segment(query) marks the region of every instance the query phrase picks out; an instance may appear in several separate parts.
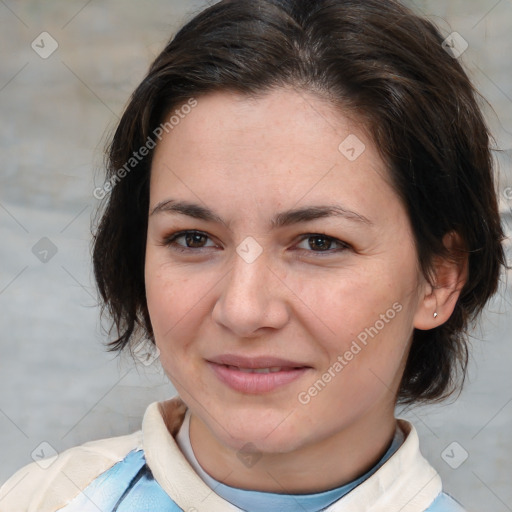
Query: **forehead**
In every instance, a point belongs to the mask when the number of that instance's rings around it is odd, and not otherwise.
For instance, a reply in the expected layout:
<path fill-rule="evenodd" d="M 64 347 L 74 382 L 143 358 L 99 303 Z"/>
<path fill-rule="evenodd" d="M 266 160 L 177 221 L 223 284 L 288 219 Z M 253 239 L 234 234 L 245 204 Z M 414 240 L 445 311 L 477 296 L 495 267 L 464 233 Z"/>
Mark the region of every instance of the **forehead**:
<path fill-rule="evenodd" d="M 226 211 L 237 210 L 239 216 L 246 211 L 267 211 L 311 203 L 316 204 L 337 201 L 367 217 L 375 215 L 391 201 L 398 202 L 398 198 L 388 183 L 388 175 L 385 165 L 363 126 L 324 100 L 306 92 L 280 88 L 255 99 L 229 92 L 219 92 L 198 97 L 196 106 L 180 118 L 179 123 L 166 133 L 156 148 L 152 166 L 151 187 L 151 203 L 153 207 L 170 195 L 218 206 Z"/>
<path fill-rule="evenodd" d="M 351 135 L 354 141 L 356 136 L 373 153 L 368 136 L 364 133 L 365 127 L 359 122 L 350 118 L 329 102 L 308 92 L 285 88 L 279 88 L 256 97 L 226 91 L 206 94 L 197 99 L 197 106 L 179 119 L 171 114 L 167 117 L 172 117 L 175 124 L 160 143 L 156 152 L 161 153 L 162 149 L 171 146 L 192 157 L 199 156 L 236 159 L 241 160 L 252 151 L 263 164 L 266 157 L 273 158 L 279 154 L 286 155 L 288 160 L 294 156 L 298 159 L 307 154 L 322 162 L 332 162 L 332 156 L 337 154 L 339 143 Z M 261 153 L 262 146 L 266 152 Z"/>

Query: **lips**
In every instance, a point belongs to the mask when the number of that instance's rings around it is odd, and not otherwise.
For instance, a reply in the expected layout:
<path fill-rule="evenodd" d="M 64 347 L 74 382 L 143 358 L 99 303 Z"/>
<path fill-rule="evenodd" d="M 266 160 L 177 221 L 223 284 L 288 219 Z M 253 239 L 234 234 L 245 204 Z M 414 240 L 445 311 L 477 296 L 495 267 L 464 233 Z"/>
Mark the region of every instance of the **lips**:
<path fill-rule="evenodd" d="M 268 393 L 288 384 L 304 375 L 311 367 L 301 362 L 267 356 L 249 357 L 227 354 L 212 358 L 207 361 L 210 367 L 218 379 L 235 391 L 250 394 Z"/>

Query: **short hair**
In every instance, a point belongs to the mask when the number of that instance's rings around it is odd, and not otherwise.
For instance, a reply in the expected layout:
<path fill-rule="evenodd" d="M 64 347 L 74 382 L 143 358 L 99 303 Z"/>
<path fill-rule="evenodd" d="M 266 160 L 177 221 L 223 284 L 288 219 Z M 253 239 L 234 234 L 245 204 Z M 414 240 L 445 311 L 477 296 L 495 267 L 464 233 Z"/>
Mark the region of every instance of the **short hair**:
<path fill-rule="evenodd" d="M 117 336 L 109 344 L 110 350 L 120 350 L 142 336 L 154 341 L 145 295 L 144 269 L 149 201 L 149 183 L 153 150 L 127 169 L 133 154 L 154 138 L 155 130 L 174 109 L 191 99 L 216 91 L 230 91 L 253 97 L 287 85 L 319 96 L 361 119 L 389 170 L 390 180 L 410 219 L 420 268 L 431 283 L 434 258 L 448 255 L 442 239 L 449 231 L 458 233 L 468 260 L 468 276 L 449 321 L 429 331 L 415 330 L 397 398 L 400 403 L 439 401 L 462 387 L 468 363 L 468 329 L 499 285 L 501 267 L 505 265 L 503 234 L 497 202 L 490 146 L 490 136 L 478 103 L 479 97 L 457 59 L 443 48 L 443 37 L 434 25 L 394 0 L 223 0 L 199 13 L 175 35 L 151 65 L 147 74 L 132 95 L 107 149 L 107 181 L 110 185 L 93 241 L 93 266 L 104 313 L 108 313 Z"/>

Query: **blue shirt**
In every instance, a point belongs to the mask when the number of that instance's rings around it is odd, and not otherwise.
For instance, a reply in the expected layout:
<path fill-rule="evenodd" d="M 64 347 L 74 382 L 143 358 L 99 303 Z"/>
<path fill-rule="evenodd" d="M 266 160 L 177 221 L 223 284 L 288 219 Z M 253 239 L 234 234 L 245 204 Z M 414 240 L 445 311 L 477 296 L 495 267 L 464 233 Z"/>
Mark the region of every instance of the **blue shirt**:
<path fill-rule="evenodd" d="M 142 450 L 130 452 L 125 458 L 97 478 L 68 505 L 60 510 L 67 512 L 124 512 L 183 512 L 181 508 L 170 498 L 155 480 L 147 464 Z M 320 512 L 322 508 L 311 508 L 315 503 L 315 495 L 283 495 L 267 493 L 255 493 L 256 494 L 270 494 L 276 501 L 266 510 L 314 510 Z M 427 512 L 465 512 L 452 498 L 442 493 L 429 508 Z M 333 496 L 343 488 L 344 495 L 356 485 L 350 485 L 324 493 L 319 493 L 319 498 L 324 503 L 324 496 Z M 254 496 L 253 492 L 237 489 L 235 493 L 239 498 L 243 496 Z M 289 508 L 290 498 L 294 504 L 294 509 Z M 250 508 L 242 509 L 252 512 L 258 508 Z M 285 503 L 288 509 L 281 508 L 281 503 Z"/>
<path fill-rule="evenodd" d="M 182 510 L 161 487 L 154 478 L 146 462 L 143 450 L 133 450 L 123 460 L 98 477 L 76 498 L 62 510 L 66 512 L 94 512 L 99 509 L 103 512 L 173 512 Z M 201 478 L 215 493 L 238 508 L 248 512 L 266 512 L 270 511 L 289 512 L 320 512 L 342 498 L 375 473 L 400 447 L 406 437 L 398 427 L 390 446 L 379 462 L 367 473 L 350 483 L 328 491 L 318 493 L 294 495 L 245 490 L 229 486 L 216 480 L 206 473 L 200 465 L 193 451 L 190 440 L 190 414 L 188 410 L 184 420 L 176 437 L 176 441 L 183 455 Z M 427 512 L 465 512 L 449 495 L 441 494 L 429 508 Z"/>

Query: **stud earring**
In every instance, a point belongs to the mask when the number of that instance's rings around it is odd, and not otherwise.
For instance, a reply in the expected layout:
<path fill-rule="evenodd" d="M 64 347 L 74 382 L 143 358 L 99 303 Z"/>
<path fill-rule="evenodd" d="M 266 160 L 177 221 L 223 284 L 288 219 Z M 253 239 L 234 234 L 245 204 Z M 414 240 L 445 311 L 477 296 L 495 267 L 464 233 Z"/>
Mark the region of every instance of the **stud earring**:
<path fill-rule="evenodd" d="M 436 312 L 435 311 L 433 315 L 435 319 L 436 318 L 438 317 L 438 313 Z"/>

